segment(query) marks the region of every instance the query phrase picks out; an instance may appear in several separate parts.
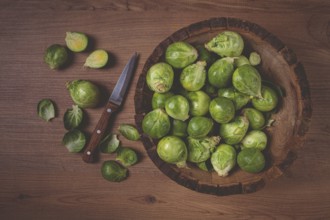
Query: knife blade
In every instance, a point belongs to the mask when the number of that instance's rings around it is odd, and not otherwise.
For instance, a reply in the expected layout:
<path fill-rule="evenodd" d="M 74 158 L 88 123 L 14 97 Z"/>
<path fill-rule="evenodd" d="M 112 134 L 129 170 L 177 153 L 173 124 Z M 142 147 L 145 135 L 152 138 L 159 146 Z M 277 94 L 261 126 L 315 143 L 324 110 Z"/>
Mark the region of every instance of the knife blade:
<path fill-rule="evenodd" d="M 126 94 L 131 80 L 134 73 L 135 68 L 138 58 L 138 54 L 136 51 L 125 66 L 112 92 L 100 118 L 92 134 L 89 142 L 83 154 L 82 158 L 86 163 L 90 163 L 94 162 L 97 148 L 106 130 L 109 125 L 111 116 L 118 112 L 123 103 Z"/>

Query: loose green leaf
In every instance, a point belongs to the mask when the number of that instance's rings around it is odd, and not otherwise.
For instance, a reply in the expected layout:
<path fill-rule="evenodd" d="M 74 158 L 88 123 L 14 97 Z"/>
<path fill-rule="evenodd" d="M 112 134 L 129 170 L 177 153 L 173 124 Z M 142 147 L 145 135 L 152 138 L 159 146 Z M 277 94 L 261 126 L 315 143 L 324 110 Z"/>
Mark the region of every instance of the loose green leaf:
<path fill-rule="evenodd" d="M 121 163 L 124 167 L 128 167 L 133 165 L 137 163 L 138 162 L 138 158 L 137 154 L 133 149 L 126 147 L 122 147 L 118 149 L 117 152 L 116 160 L 121 162 Z"/>
<path fill-rule="evenodd" d="M 121 134 L 126 138 L 129 140 L 136 141 L 140 139 L 140 135 L 136 128 L 131 125 L 127 124 L 121 124 L 118 129 Z"/>
<path fill-rule="evenodd" d="M 74 153 L 80 152 L 84 147 L 86 143 L 86 138 L 84 134 L 84 133 L 77 129 L 73 129 L 65 134 L 62 141 L 63 145 L 67 148 L 69 152 Z"/>
<path fill-rule="evenodd" d="M 48 121 L 55 117 L 55 110 L 54 103 L 49 99 L 42 99 L 38 104 L 37 110 L 38 108 L 38 113 L 39 117 L 40 117 L 46 121 Z"/>
<path fill-rule="evenodd" d="M 100 149 L 102 153 L 111 153 L 115 152 L 120 145 L 120 143 L 119 139 L 118 139 L 116 134 L 108 134 L 100 143 Z"/>
<path fill-rule="evenodd" d="M 64 115 L 63 122 L 64 120 L 64 127 L 68 130 L 75 129 L 73 128 L 78 128 L 82 122 L 83 118 L 83 112 L 81 108 L 80 109 L 78 105 L 73 105 L 71 109 L 67 109 L 67 110 Z"/>
<path fill-rule="evenodd" d="M 120 164 L 113 160 L 108 160 L 103 163 L 101 169 L 101 173 L 104 179 L 105 179 L 112 182 L 120 182 L 126 179 L 128 175 L 128 169 L 120 165 Z"/>

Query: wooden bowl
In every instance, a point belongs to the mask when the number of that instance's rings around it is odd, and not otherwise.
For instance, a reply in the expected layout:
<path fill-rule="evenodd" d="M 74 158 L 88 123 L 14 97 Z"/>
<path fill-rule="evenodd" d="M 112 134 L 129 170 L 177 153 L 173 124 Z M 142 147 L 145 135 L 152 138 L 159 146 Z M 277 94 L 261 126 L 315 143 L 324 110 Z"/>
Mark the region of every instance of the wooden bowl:
<path fill-rule="evenodd" d="M 303 66 L 298 60 L 293 51 L 286 46 L 276 37 L 263 28 L 258 25 L 245 20 L 234 18 L 219 17 L 192 24 L 177 31 L 160 43 L 154 50 L 147 60 L 144 66 L 137 85 L 135 96 L 135 109 L 136 113 L 135 118 L 136 124 L 142 136 L 142 141 L 149 156 L 156 166 L 167 176 L 181 185 L 198 192 L 219 195 L 228 195 L 254 192 L 264 187 L 267 181 L 273 180 L 282 175 L 285 170 L 289 167 L 296 158 L 297 153 L 303 142 L 308 129 L 312 113 L 311 101 L 308 83 Z M 163 162 L 158 156 L 156 150 L 157 140 L 153 140 L 142 132 L 142 120 L 145 114 L 151 110 L 151 103 L 152 93 L 148 88 L 145 80 L 148 69 L 154 64 L 160 61 L 164 61 L 164 56 L 167 46 L 172 43 L 178 41 L 185 41 L 194 45 L 199 44 L 204 44 L 223 30 L 231 30 L 240 33 L 244 40 L 246 50 L 258 52 L 262 58 L 262 63 L 258 67 L 263 79 L 270 80 L 281 87 L 284 90 L 285 94 L 281 101 L 280 110 L 272 117 L 276 120 L 273 126 L 266 129 L 269 139 L 266 155 L 267 163 L 265 169 L 261 172 L 257 174 L 249 174 L 237 168 L 232 171 L 228 177 L 220 177 L 214 172 L 206 172 L 193 167 L 189 169 L 180 169 L 173 165 Z"/>

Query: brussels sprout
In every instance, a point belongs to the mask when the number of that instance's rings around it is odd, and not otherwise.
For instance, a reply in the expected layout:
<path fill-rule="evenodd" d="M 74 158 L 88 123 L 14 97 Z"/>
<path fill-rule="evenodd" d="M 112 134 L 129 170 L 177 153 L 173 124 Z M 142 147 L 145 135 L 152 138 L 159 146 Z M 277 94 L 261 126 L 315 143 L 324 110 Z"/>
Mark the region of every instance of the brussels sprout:
<path fill-rule="evenodd" d="M 190 106 L 190 114 L 193 116 L 203 116 L 207 114 L 209 110 L 210 98 L 205 92 L 201 91 L 197 91 L 193 92 L 189 92 L 187 95 L 187 99 L 189 100 Z"/>
<path fill-rule="evenodd" d="M 242 114 L 249 120 L 249 124 L 250 128 L 254 130 L 258 130 L 262 129 L 265 124 L 265 118 L 263 114 L 259 111 L 253 108 L 246 108 L 242 110 Z"/>
<path fill-rule="evenodd" d="M 49 121 L 55 117 L 55 107 L 53 101 L 49 99 L 44 99 L 40 100 L 37 107 L 37 111 L 40 118 L 44 119 L 45 121 Z"/>
<path fill-rule="evenodd" d="M 168 116 L 162 109 L 156 109 L 146 114 L 144 118 L 143 117 L 142 126 L 143 131 L 147 134 L 152 138 L 160 138 L 165 136 L 170 130 L 170 126 L 171 126 L 169 117 Z"/>
<path fill-rule="evenodd" d="M 213 128 L 214 123 L 212 119 L 206 117 L 200 116 L 196 116 L 191 118 L 188 124 L 187 131 L 188 135 L 195 138 L 201 138 L 207 136 Z"/>
<path fill-rule="evenodd" d="M 243 139 L 242 141 L 242 145 L 243 149 L 246 148 L 256 148 L 260 150 L 261 151 L 265 149 L 267 145 L 267 138 L 266 134 L 262 131 L 258 130 L 251 130 L 253 131 L 249 131 Z"/>
<path fill-rule="evenodd" d="M 72 81 L 67 83 L 67 88 L 69 91 L 71 97 L 75 104 L 82 108 L 91 108 L 95 107 L 100 103 L 101 99 L 101 94 L 100 90 L 96 85 L 89 81 L 85 80 L 74 80 Z"/>
<path fill-rule="evenodd" d="M 233 87 L 229 87 L 231 88 L 223 88 L 218 90 L 218 96 L 220 97 L 224 97 L 229 99 L 234 102 L 233 103 L 235 107 L 236 110 L 238 110 L 242 108 L 244 106 L 250 101 L 250 97 L 249 96 L 242 93 L 238 91 Z"/>
<path fill-rule="evenodd" d="M 245 148 L 240 151 L 237 157 L 237 162 L 240 168 L 245 171 L 251 173 L 257 173 L 263 170 L 265 166 L 265 159 L 263 154 L 258 149 L 254 148 Z"/>
<path fill-rule="evenodd" d="M 127 124 L 121 124 L 118 129 L 118 130 L 125 138 L 129 140 L 136 141 L 140 139 L 140 135 L 136 128 L 134 126 Z"/>
<path fill-rule="evenodd" d="M 250 65 L 250 62 L 248 58 L 243 55 L 241 55 L 239 56 L 234 58 L 234 65 L 237 67 L 247 64 Z"/>
<path fill-rule="evenodd" d="M 69 152 L 74 153 L 80 152 L 84 147 L 86 143 L 86 138 L 84 134 L 84 133 L 77 129 L 73 129 L 73 130 L 68 131 L 64 136 L 62 140 L 62 144 L 66 147 Z"/>
<path fill-rule="evenodd" d="M 238 144 L 244 137 L 248 129 L 249 125 L 249 121 L 245 117 L 241 116 L 236 116 L 234 120 L 232 122 L 225 124 L 221 124 L 220 127 L 219 133 L 222 138 L 223 138 L 224 142 L 231 145 Z"/>
<path fill-rule="evenodd" d="M 239 91 L 247 95 L 255 97 L 261 97 L 261 77 L 259 73 L 255 68 L 250 65 L 242 65 L 244 66 L 240 66 L 233 72 L 232 82 L 235 88 Z"/>
<path fill-rule="evenodd" d="M 259 65 L 261 61 L 261 59 L 260 55 L 256 52 L 251 52 L 249 58 L 250 64 L 253 66 Z"/>
<path fill-rule="evenodd" d="M 179 41 L 171 44 L 167 47 L 165 54 L 165 59 L 167 63 L 168 63 L 175 68 L 183 68 L 193 63 L 197 60 L 198 54 L 198 52 L 193 46 L 186 42 Z"/>
<path fill-rule="evenodd" d="M 188 66 L 184 68 L 180 76 L 180 82 L 183 88 L 188 91 L 195 91 L 199 90 L 204 86 L 206 78 L 206 69 L 205 71 L 206 62 L 204 61 L 198 61 L 197 63 L 188 65 Z"/>
<path fill-rule="evenodd" d="M 101 141 L 99 145 L 99 147 L 102 153 L 113 153 L 117 150 L 120 145 L 120 142 L 116 134 L 108 134 L 108 135 L 104 137 Z"/>
<path fill-rule="evenodd" d="M 211 101 L 209 107 L 209 111 L 211 116 L 216 122 L 221 123 L 227 123 L 234 118 L 235 114 L 235 107 L 233 103 L 230 99 L 222 97 L 217 97 Z"/>
<path fill-rule="evenodd" d="M 199 57 L 198 55 L 198 60 L 201 61 L 205 61 L 207 64 L 208 65 L 212 64 L 215 60 L 215 56 L 202 45 L 198 45 L 197 47 L 196 45 L 196 49 L 198 50 Z"/>
<path fill-rule="evenodd" d="M 227 86 L 230 84 L 234 70 L 234 66 L 232 61 L 230 59 L 226 58 L 222 58 L 213 63 L 208 70 L 208 82 L 213 86 L 217 88 L 222 88 Z"/>
<path fill-rule="evenodd" d="M 267 86 L 262 86 L 261 94 L 262 98 L 253 98 L 252 101 L 253 106 L 258 110 L 263 112 L 272 110 L 277 106 L 278 102 L 278 97 L 275 91 L 269 87 Z"/>
<path fill-rule="evenodd" d="M 231 171 L 234 167 L 236 163 L 236 150 L 230 145 L 226 144 L 222 144 L 217 147 L 215 151 L 211 156 L 211 163 L 214 169 L 217 173 L 219 176 L 223 176 L 224 177 L 228 175 L 229 171 Z"/>
<path fill-rule="evenodd" d="M 188 161 L 192 162 L 197 163 L 203 162 L 210 158 L 211 154 L 215 149 L 215 147 L 219 144 L 220 140 L 220 136 L 214 136 L 210 137 L 206 137 L 197 139 L 198 138 L 188 137 L 187 139 L 188 145 Z"/>
<path fill-rule="evenodd" d="M 84 67 L 95 68 L 101 68 L 105 66 L 107 64 L 109 56 L 108 55 L 107 51 L 106 51 L 102 49 L 100 49 L 93 51 L 86 59 L 85 64 L 84 62 Z"/>
<path fill-rule="evenodd" d="M 147 84 L 150 89 L 151 90 L 155 92 L 162 93 L 168 92 L 171 88 L 173 83 L 174 77 L 174 73 L 172 68 L 169 64 L 161 62 L 155 64 L 149 69 L 147 73 L 146 80 Z"/>
<path fill-rule="evenodd" d="M 172 92 L 159 93 L 155 92 L 152 97 L 152 108 L 154 109 L 161 108 L 165 108 L 165 103 L 168 98 L 174 95 Z"/>
<path fill-rule="evenodd" d="M 65 41 L 67 46 L 71 51 L 76 52 L 80 52 L 84 51 L 87 47 L 88 43 L 88 38 L 86 34 L 79 32 L 66 32 L 66 34 Z"/>
<path fill-rule="evenodd" d="M 126 147 L 120 147 L 117 151 L 117 153 L 116 160 L 121 162 L 120 163 L 125 167 L 128 167 L 133 165 L 137 163 L 138 162 L 138 158 L 137 154 L 133 149 Z"/>
<path fill-rule="evenodd" d="M 52 69 L 58 69 L 64 66 L 67 62 L 69 58 L 69 56 L 66 48 L 58 44 L 53 44 L 47 48 L 45 52 L 44 59 L 45 63 L 48 64 L 49 68 Z"/>
<path fill-rule="evenodd" d="M 79 127 L 83 120 L 83 112 L 81 108 L 80 109 L 78 105 L 72 105 L 72 107 L 71 109 L 67 109 L 63 117 L 64 125 L 64 127 L 68 130 Z"/>
<path fill-rule="evenodd" d="M 188 153 L 186 145 L 183 140 L 182 141 L 179 137 L 173 136 L 166 136 L 161 139 L 158 143 L 157 148 L 157 153 L 160 158 L 164 161 L 168 163 L 175 164 L 180 168 L 186 167 L 186 162 L 188 154 Z"/>
<path fill-rule="evenodd" d="M 174 119 L 172 122 L 172 135 L 180 137 L 184 137 L 187 136 L 187 122 L 179 120 Z"/>
<path fill-rule="evenodd" d="M 189 103 L 186 98 L 180 95 L 175 95 L 166 100 L 165 109 L 167 114 L 173 118 L 176 119 L 184 121 L 189 118 Z"/>
<path fill-rule="evenodd" d="M 108 161 L 103 162 L 101 169 L 101 173 L 104 179 L 105 179 L 112 182 L 120 182 L 126 179 L 128 174 L 128 169 L 122 166 L 118 163 L 117 162 L 112 160 L 108 160 Z"/>
<path fill-rule="evenodd" d="M 223 32 L 219 34 L 205 44 L 206 49 L 210 51 L 214 52 L 222 57 L 235 57 L 240 56 L 243 50 L 244 46 L 244 42 L 242 38 L 238 33 L 231 31 L 223 31 Z"/>

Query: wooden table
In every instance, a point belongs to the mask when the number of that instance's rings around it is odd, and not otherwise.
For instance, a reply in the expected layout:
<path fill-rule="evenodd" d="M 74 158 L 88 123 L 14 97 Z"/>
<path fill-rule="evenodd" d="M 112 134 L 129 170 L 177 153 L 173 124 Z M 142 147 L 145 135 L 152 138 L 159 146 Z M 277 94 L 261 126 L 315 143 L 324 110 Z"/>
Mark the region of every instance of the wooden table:
<path fill-rule="evenodd" d="M 0 166 L 0 219 L 232 219 L 330 219 L 330 150 L 329 146 L 330 126 L 329 106 L 330 100 L 330 2 L 321 0 L 293 1 L 184 1 L 125 1 L 121 0 L 109 1 L 73 1 L 63 0 L 43 1 L 39 0 L 29 1 L 2 0 L 0 4 L 0 78 L 1 82 L 0 93 Z M 139 64 L 123 109 L 116 117 L 112 132 L 116 132 L 120 123 L 134 123 L 134 96 L 136 83 L 145 61 L 158 43 L 177 30 L 192 23 L 210 18 L 222 16 L 231 16 L 249 20 L 262 26 L 282 40 L 286 45 L 294 50 L 298 58 L 304 65 L 309 82 L 313 103 L 313 115 L 307 139 L 296 160 L 285 175 L 268 184 L 260 191 L 250 194 L 221 197 L 199 193 L 188 189 L 177 184 L 161 173 L 148 157 L 141 142 L 127 141 L 121 137 L 122 145 L 132 147 L 138 151 L 141 157 L 140 162 L 129 169 L 129 179 L 120 183 L 105 182 L 100 173 L 101 162 L 108 159 L 114 159 L 113 155 L 101 155 L 100 162 L 95 164 L 87 164 L 82 161 L 81 154 L 69 153 L 61 143 L 65 131 L 62 120 L 65 110 L 73 105 L 65 86 L 67 81 L 78 79 L 89 79 L 102 86 L 107 93 L 111 92 L 123 67 L 133 52 L 137 51 L 140 55 Z M 51 71 L 43 61 L 43 55 L 46 47 L 54 43 L 64 44 L 65 31 L 79 31 L 87 33 L 92 39 L 94 48 L 102 48 L 108 50 L 112 61 L 110 67 L 100 70 L 83 69 L 83 64 L 88 53 L 75 54 L 72 65 L 60 71 Z M 36 111 L 37 103 L 43 98 L 51 98 L 57 105 L 57 117 L 48 123 L 39 118 Z M 101 114 L 102 108 L 85 110 L 88 115 L 84 130 L 87 134 L 91 133 Z"/>

